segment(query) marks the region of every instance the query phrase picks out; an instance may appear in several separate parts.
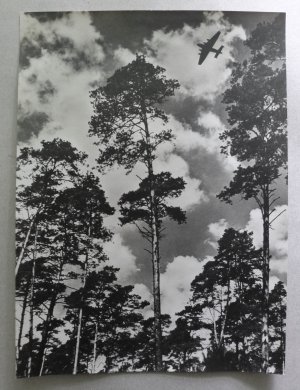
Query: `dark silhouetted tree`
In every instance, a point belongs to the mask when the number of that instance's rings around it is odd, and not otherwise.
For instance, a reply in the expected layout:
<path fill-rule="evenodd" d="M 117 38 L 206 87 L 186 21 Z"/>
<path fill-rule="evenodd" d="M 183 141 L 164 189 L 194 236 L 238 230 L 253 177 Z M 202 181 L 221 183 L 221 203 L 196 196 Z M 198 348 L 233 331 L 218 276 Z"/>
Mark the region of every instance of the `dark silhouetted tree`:
<path fill-rule="evenodd" d="M 235 172 L 234 178 L 230 183 L 217 197 L 230 204 L 232 196 L 239 195 L 244 199 L 255 199 L 261 211 L 263 223 L 263 296 L 262 305 L 263 309 L 262 336 L 262 371 L 268 371 L 269 353 L 268 310 L 269 302 L 269 265 L 270 257 L 269 230 L 272 223 L 278 216 L 274 216 L 276 202 L 278 198 L 276 194 L 276 186 L 279 179 L 287 165 L 287 125 L 286 86 L 284 16 L 283 14 L 276 17 L 273 22 L 258 25 L 245 43 L 250 50 L 249 58 L 242 63 L 234 64 L 230 85 L 224 94 L 223 99 L 228 115 L 229 127 L 219 137 L 224 141 L 223 152 L 235 157 L 241 164 Z"/>
<path fill-rule="evenodd" d="M 130 367 L 129 361 L 135 357 L 130 355 L 135 353 L 130 346 L 134 344 L 134 340 L 142 318 L 141 310 L 150 303 L 141 300 L 140 296 L 133 293 L 133 286 L 122 286 L 117 283 L 117 278 L 116 273 L 119 269 L 109 266 L 105 266 L 102 270 L 90 272 L 87 276 L 83 287 L 76 291 L 72 292 L 66 300 L 67 308 L 67 319 L 73 323 L 76 334 L 79 324 L 81 327 L 81 335 L 83 342 L 80 346 L 79 350 L 74 353 L 77 358 L 79 372 L 95 372 L 97 358 L 102 355 L 106 361 L 100 371 L 105 372 L 109 372 L 116 368 L 122 371 L 127 371 Z M 78 310 L 81 310 L 81 323 L 78 322 Z"/>
<path fill-rule="evenodd" d="M 156 360 L 155 371 L 162 371 L 161 319 L 160 290 L 160 253 L 159 249 L 160 229 L 160 214 L 162 210 L 167 215 L 182 214 L 181 210 L 169 209 L 165 207 L 157 209 L 160 200 L 158 195 L 156 182 L 160 180 L 167 185 L 173 185 L 176 191 L 183 186 L 182 179 L 172 179 L 169 174 L 165 172 L 166 177 L 155 175 L 153 168 L 153 164 L 158 146 L 173 139 L 172 131 L 164 127 L 168 121 L 168 117 L 161 108 L 161 104 L 165 102 L 167 98 L 172 96 L 180 84 L 175 80 L 167 79 L 165 75 L 165 69 L 148 63 L 143 55 L 137 55 L 135 60 L 115 72 L 107 81 L 106 85 L 91 92 L 91 97 L 93 101 L 94 114 L 90 122 L 90 135 L 99 138 L 95 143 L 99 146 L 100 154 L 98 160 L 99 168 L 112 167 L 115 163 L 126 168 L 128 174 L 138 162 L 146 166 L 147 177 L 143 180 L 138 191 L 127 194 L 127 198 L 142 195 L 139 199 L 133 199 L 134 205 L 124 205 L 125 219 L 129 218 L 131 222 L 145 217 L 145 211 L 147 207 L 147 236 L 150 240 L 150 251 L 153 268 L 153 286 L 154 306 L 155 352 Z M 142 208 L 137 203 L 142 201 L 147 202 Z M 146 191 L 147 199 L 140 192 Z M 123 201 L 127 202 L 126 195 Z M 139 218 L 134 218 L 133 214 Z"/>
<path fill-rule="evenodd" d="M 16 253 L 17 251 L 16 275 L 23 259 L 37 219 L 41 213 L 47 212 L 47 207 L 53 203 L 57 194 L 58 189 L 64 182 L 72 180 L 78 173 L 78 166 L 85 160 L 86 155 L 77 151 L 69 142 L 56 138 L 51 141 L 42 141 L 40 150 L 29 147 L 22 148 L 18 154 L 17 163 L 18 176 L 22 179 L 18 181 L 17 196 L 17 214 L 16 229 L 17 242 Z M 46 219 L 45 215 L 42 219 Z"/>
<path fill-rule="evenodd" d="M 144 370 L 148 372 L 156 371 L 156 366 L 155 351 L 156 347 L 155 342 L 155 330 L 154 325 L 155 319 L 154 317 L 150 317 L 141 321 L 141 328 L 135 337 L 134 342 L 135 343 L 134 348 L 136 350 L 134 366 L 134 370 Z M 162 338 L 162 354 L 167 356 L 168 350 L 168 344 L 167 342 L 168 332 L 171 322 L 170 316 L 167 314 L 161 314 Z M 164 362 L 163 370 L 166 371 L 167 369 L 167 362 Z"/>
<path fill-rule="evenodd" d="M 218 242 L 218 252 L 213 261 L 208 261 L 204 266 L 203 272 L 194 279 L 191 286 L 193 295 L 191 301 L 191 312 L 198 324 L 198 328 L 207 329 L 210 333 L 210 346 L 206 363 L 207 369 L 222 370 L 237 368 L 229 366 L 226 355 L 227 339 L 236 344 L 236 360 L 241 361 L 239 344 L 249 344 L 252 335 L 251 328 L 247 329 L 250 323 L 249 317 L 254 310 L 253 306 L 259 305 L 261 296 L 261 251 L 254 248 L 251 235 L 247 231 L 241 232 L 229 227 Z M 252 296 L 254 303 L 248 299 Z M 256 316 L 255 321 L 259 321 Z"/>
<path fill-rule="evenodd" d="M 270 364 L 275 367 L 275 372 L 280 373 L 284 373 L 285 369 L 285 355 L 286 316 L 286 290 L 282 281 L 276 283 L 273 289 L 270 293 L 269 301 L 270 307 L 269 314 L 270 340 L 272 341 L 273 347 L 270 353 Z"/>
<path fill-rule="evenodd" d="M 176 321 L 176 327 L 172 330 L 170 332 L 167 338 L 168 360 L 167 358 L 168 365 L 171 369 L 180 372 L 187 372 L 200 371 L 200 367 L 199 358 L 194 354 L 200 349 L 201 341 L 201 337 L 195 333 L 192 324 L 194 321 L 190 321 L 189 315 L 187 315 L 185 310 L 180 313 L 178 313 L 179 317 Z"/>

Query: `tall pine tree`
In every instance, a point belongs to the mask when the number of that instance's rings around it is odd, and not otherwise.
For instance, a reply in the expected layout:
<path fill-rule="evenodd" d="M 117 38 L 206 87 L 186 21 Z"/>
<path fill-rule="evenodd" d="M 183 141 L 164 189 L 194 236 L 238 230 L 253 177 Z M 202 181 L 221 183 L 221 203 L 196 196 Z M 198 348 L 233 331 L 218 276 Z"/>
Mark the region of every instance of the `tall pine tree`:
<path fill-rule="evenodd" d="M 249 58 L 242 63 L 235 63 L 233 70 L 230 85 L 224 94 L 223 102 L 226 106 L 228 117 L 229 128 L 224 131 L 220 138 L 224 141 L 223 152 L 235 157 L 241 164 L 235 172 L 234 178 L 230 183 L 217 197 L 230 204 L 232 196 L 239 195 L 245 200 L 254 198 L 262 214 L 263 226 L 263 291 L 262 310 L 263 314 L 262 331 L 262 363 L 261 370 L 267 372 L 269 363 L 269 332 L 268 327 L 270 254 L 269 231 L 271 224 L 279 216 L 274 215 L 277 198 L 276 193 L 276 186 L 280 177 L 287 165 L 287 122 L 286 99 L 286 82 L 284 29 L 285 23 L 283 13 L 270 23 L 259 24 L 245 43 L 250 51 Z"/>
<path fill-rule="evenodd" d="M 169 119 L 160 106 L 168 98 L 174 95 L 174 91 L 180 86 L 176 80 L 167 79 L 165 75 L 165 69 L 148 63 L 143 55 L 137 55 L 135 60 L 115 72 L 107 81 L 106 85 L 91 92 L 91 97 L 93 101 L 94 114 L 90 122 L 90 135 L 98 137 L 99 155 L 98 162 L 100 168 L 112 166 L 116 164 L 123 166 L 129 173 L 137 163 L 143 163 L 146 169 L 146 178 L 142 180 L 139 190 L 134 193 L 124 195 L 121 202 L 125 204 L 123 208 L 125 214 L 123 224 L 127 216 L 133 223 L 134 219 L 133 214 L 140 220 L 147 214 L 147 237 L 150 242 L 150 252 L 153 268 L 154 325 L 155 335 L 155 371 L 162 371 L 162 360 L 161 312 L 160 297 L 160 244 L 161 210 L 158 189 L 158 179 L 166 184 L 165 190 L 170 192 L 182 190 L 184 186 L 182 179 L 173 179 L 167 171 L 164 177 L 155 175 L 153 166 L 158 146 L 173 139 L 172 131 L 164 128 Z M 174 210 L 164 208 L 165 215 L 174 215 Z M 136 202 L 144 202 L 143 211 Z M 130 205 L 132 197 L 136 205 Z M 176 213 L 183 214 L 179 208 Z M 127 212 L 131 209 L 130 216 Z"/>

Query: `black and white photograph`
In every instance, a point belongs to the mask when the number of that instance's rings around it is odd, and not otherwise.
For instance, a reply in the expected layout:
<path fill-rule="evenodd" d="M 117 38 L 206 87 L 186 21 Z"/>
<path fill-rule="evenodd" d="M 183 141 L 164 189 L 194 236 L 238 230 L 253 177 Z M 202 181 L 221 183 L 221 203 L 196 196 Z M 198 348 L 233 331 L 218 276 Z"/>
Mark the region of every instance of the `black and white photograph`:
<path fill-rule="evenodd" d="M 19 58 L 16 210 L 15 317 L 16 377 L 24 378 L 48 375 L 135 372 L 193 373 L 227 371 L 285 374 L 288 231 L 286 54 L 285 42 L 285 13 L 210 11 L 97 11 L 91 12 L 26 12 L 20 16 L 20 54 Z"/>

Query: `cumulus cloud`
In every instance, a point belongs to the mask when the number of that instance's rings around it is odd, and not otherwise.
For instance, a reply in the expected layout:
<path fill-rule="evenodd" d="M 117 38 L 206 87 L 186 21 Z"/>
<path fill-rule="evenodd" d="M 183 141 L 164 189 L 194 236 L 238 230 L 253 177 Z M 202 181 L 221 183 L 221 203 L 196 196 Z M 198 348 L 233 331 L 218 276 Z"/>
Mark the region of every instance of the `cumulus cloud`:
<path fill-rule="evenodd" d="M 148 301 L 150 304 L 140 311 L 143 315 L 144 318 L 146 319 L 153 316 L 153 296 L 148 287 L 144 284 L 140 283 L 136 283 L 134 286 L 133 293 L 138 295 L 144 300 Z"/>
<path fill-rule="evenodd" d="M 82 66 L 85 68 L 93 65 L 97 65 L 103 61 L 104 57 L 104 51 L 100 45 L 95 51 L 95 43 L 103 38 L 101 35 L 92 25 L 89 13 L 79 12 L 64 13 L 61 18 L 41 22 L 39 19 L 27 13 L 21 16 L 20 31 L 21 42 L 25 39 L 25 45 L 30 45 L 30 54 L 35 53 L 35 57 L 40 57 L 43 53 L 43 51 L 54 52 L 64 61 L 77 69 Z M 26 52 L 22 55 L 26 55 Z"/>
<path fill-rule="evenodd" d="M 109 260 L 107 264 L 111 265 L 120 269 L 118 273 L 118 281 L 123 284 L 131 283 L 133 275 L 140 271 L 136 264 L 136 258 L 129 247 L 125 245 L 122 238 L 120 234 L 115 234 L 112 240 L 103 244 L 104 253 L 108 256 Z"/>
<path fill-rule="evenodd" d="M 275 279 L 285 280 L 287 271 L 288 245 L 288 224 L 287 205 L 276 206 L 271 220 L 280 214 L 280 216 L 274 220 L 271 226 L 270 233 L 270 252 L 271 256 L 270 266 L 272 281 L 271 285 L 275 284 Z M 253 243 L 256 248 L 261 248 L 263 243 L 263 223 L 260 209 L 257 208 L 250 211 L 249 220 L 244 229 L 253 233 Z M 212 223 L 208 225 L 208 232 L 210 236 L 206 241 L 209 244 L 217 251 L 218 246 L 218 241 L 222 236 L 224 232 L 229 226 L 228 222 L 224 219 L 220 219 L 219 221 Z"/>
<path fill-rule="evenodd" d="M 42 139 L 50 140 L 57 136 L 70 141 L 78 149 L 88 152 L 90 165 L 94 165 L 97 149 L 87 136 L 88 124 L 93 110 L 88 97 L 89 91 L 105 81 L 108 75 L 117 67 L 125 65 L 136 56 L 128 49 L 119 47 L 110 53 L 104 52 L 102 45 L 102 37 L 92 24 L 89 13 L 68 13 L 57 19 L 43 22 L 29 15 L 23 16 L 21 28 L 21 37 L 28 55 L 19 77 L 19 117 L 21 121 L 20 127 L 25 126 L 28 131 L 23 133 L 23 142 L 34 136 L 30 141 L 32 146 L 37 146 Z M 204 22 L 197 29 L 186 25 L 181 29 L 167 32 L 162 30 L 154 32 L 152 38 L 144 42 L 150 62 L 161 65 L 167 69 L 167 76 L 180 79 L 183 94 L 196 97 L 201 93 L 201 97 L 212 101 L 222 90 L 230 74 L 229 62 L 232 58 L 233 41 L 238 38 L 244 39 L 244 32 L 242 28 L 228 24 L 221 13 L 208 13 Z M 201 203 L 209 200 L 202 183 L 198 178 L 192 177 L 189 165 L 182 155 L 185 153 L 201 151 L 223 161 L 219 151 L 219 133 L 224 127 L 219 117 L 211 111 L 199 111 L 198 125 L 201 131 L 197 132 L 178 121 L 171 115 L 169 125 L 174 131 L 176 138 L 174 143 L 165 143 L 158 152 L 158 157 L 155 163 L 155 172 L 170 171 L 175 177 L 182 176 L 187 184 L 181 196 L 171 201 L 172 205 L 180 205 L 183 209 L 188 210 Z M 135 256 L 122 240 L 117 214 L 106 219 L 108 225 L 115 226 L 115 235 L 113 241 L 104 245 L 113 265 L 121 268 L 120 275 L 123 282 L 130 281 L 132 276 L 138 273 Z M 145 168 L 139 163 L 128 177 L 122 168 L 114 169 L 101 179 L 110 203 L 115 206 L 124 192 L 137 188 L 139 180 L 137 176 L 146 177 Z M 221 31 L 220 45 L 225 43 L 224 54 L 216 61 L 210 56 L 202 67 L 197 66 L 198 58 L 196 43 L 210 36 L 215 32 L 216 24 Z M 188 73 L 186 70 L 186 63 L 195 63 Z M 104 65 L 108 53 L 110 58 L 111 66 Z M 193 259 L 188 264 L 196 264 Z"/>
<path fill-rule="evenodd" d="M 168 204 L 175 206 L 179 206 L 186 210 L 190 209 L 197 204 L 207 201 L 208 199 L 204 192 L 201 188 L 201 181 L 198 179 L 190 177 L 189 166 L 187 163 L 182 157 L 178 155 L 173 153 L 168 153 L 170 154 L 165 154 L 163 158 L 161 157 L 157 159 L 154 163 L 154 168 L 157 173 L 164 171 L 169 171 L 175 177 L 183 177 L 184 181 L 186 182 L 186 186 L 180 197 L 169 200 Z"/>
<path fill-rule="evenodd" d="M 182 94 L 197 97 L 205 98 L 212 101 L 218 95 L 222 92 L 225 84 L 231 74 L 231 70 L 228 66 L 233 59 L 233 52 L 234 48 L 233 44 L 236 39 L 246 39 L 246 33 L 242 27 L 230 24 L 223 16 L 222 12 L 210 12 L 205 14 L 205 20 L 197 27 L 193 27 L 186 25 L 181 29 L 168 31 L 164 30 L 155 31 L 150 39 L 144 42 L 147 53 L 152 61 L 166 68 L 168 76 L 180 80 Z M 216 46 L 224 45 L 223 54 L 219 56 L 217 62 L 213 57 L 213 55 L 209 55 L 206 61 L 201 66 L 197 66 L 199 57 L 197 43 L 203 42 L 210 38 L 215 34 L 216 30 L 220 30 L 221 34 Z M 194 64 L 187 71 L 187 64 Z"/>
<path fill-rule="evenodd" d="M 27 42 L 27 46 L 24 50 L 29 56 L 27 63 L 19 72 L 19 111 L 20 137 L 22 141 L 27 141 L 32 135 L 39 137 L 32 142 L 38 143 L 40 138 L 49 139 L 58 134 L 71 141 L 74 145 L 83 149 L 92 149 L 91 142 L 87 137 L 88 124 L 92 111 L 91 105 L 88 97 L 93 85 L 103 80 L 104 75 L 99 73 L 99 65 L 105 60 L 105 54 L 100 43 L 102 38 L 100 33 L 91 25 L 90 15 L 86 13 L 69 13 L 58 19 L 46 22 L 42 22 L 26 13 L 22 18 L 21 29 L 21 45 Z M 24 132 L 24 126 L 36 113 L 43 115 L 48 120 L 41 121 L 32 127 L 32 132 Z"/>
<path fill-rule="evenodd" d="M 167 265 L 165 272 L 161 274 L 161 297 L 162 313 L 169 313 L 173 321 L 173 323 L 176 318 L 174 314 L 184 309 L 191 297 L 191 291 L 190 293 L 191 283 L 196 275 L 200 274 L 203 270 L 204 265 L 212 258 L 207 257 L 203 260 L 200 260 L 192 256 L 179 256 L 174 258 L 174 260 Z"/>
<path fill-rule="evenodd" d="M 222 143 L 219 138 L 220 134 L 224 131 L 225 127 L 220 118 L 216 114 L 209 110 L 205 112 L 200 112 L 198 119 L 198 124 L 199 128 L 197 131 L 187 124 L 184 124 L 177 120 L 171 115 L 169 115 L 169 125 L 175 135 L 175 139 L 174 143 L 175 151 L 188 153 L 190 152 L 202 154 L 207 154 L 208 158 L 216 158 L 224 169 L 229 173 L 231 173 L 237 168 L 238 163 L 235 157 L 225 155 L 221 153 L 221 147 Z M 166 147 L 171 148 L 171 146 L 167 146 Z"/>
<path fill-rule="evenodd" d="M 113 56 L 114 62 L 119 66 L 124 66 L 131 62 L 135 59 L 135 55 L 133 52 L 126 48 L 120 46 L 114 51 Z"/>
<path fill-rule="evenodd" d="M 42 139 L 51 140 L 55 135 L 68 140 L 77 148 L 88 153 L 90 165 L 94 165 L 98 152 L 91 139 L 87 137 L 88 123 L 92 114 L 92 107 L 88 97 L 93 85 L 105 82 L 107 75 L 101 63 L 106 59 L 101 44 L 102 36 L 91 24 L 90 14 L 84 13 L 69 13 L 58 19 L 43 23 L 27 14 L 23 19 L 21 36 L 37 48 L 41 48 L 40 55 L 32 56 L 27 67 L 20 71 L 19 80 L 19 114 L 21 135 L 20 139 L 26 142 L 32 135 L 36 137 L 30 140 L 33 147 L 37 146 Z M 164 170 L 173 172 L 175 176 L 183 176 L 186 183 L 186 188 L 180 198 L 174 202 L 187 209 L 207 199 L 202 189 L 200 180 L 190 177 L 188 165 L 183 158 L 175 154 L 174 144 L 170 147 L 168 153 L 158 160 L 157 172 Z M 138 164 L 131 175 L 126 175 L 125 169 L 115 169 L 103 177 L 103 185 L 112 205 L 116 207 L 121 194 L 137 187 L 139 181 L 137 177 L 145 177 L 145 168 Z M 125 65 L 136 56 L 126 48 L 118 47 L 112 54 L 114 67 Z M 85 58 L 86 66 L 74 70 L 74 60 L 76 56 Z M 111 220 L 117 221 L 117 214 Z M 63 43 L 63 51 L 60 47 L 59 43 Z"/>
<path fill-rule="evenodd" d="M 206 243 L 210 244 L 216 251 L 218 247 L 218 240 L 223 236 L 224 232 L 229 226 L 228 222 L 224 219 L 220 219 L 219 221 L 212 223 L 211 222 L 208 226 L 208 232 L 210 236 L 211 237 L 206 240 Z"/>

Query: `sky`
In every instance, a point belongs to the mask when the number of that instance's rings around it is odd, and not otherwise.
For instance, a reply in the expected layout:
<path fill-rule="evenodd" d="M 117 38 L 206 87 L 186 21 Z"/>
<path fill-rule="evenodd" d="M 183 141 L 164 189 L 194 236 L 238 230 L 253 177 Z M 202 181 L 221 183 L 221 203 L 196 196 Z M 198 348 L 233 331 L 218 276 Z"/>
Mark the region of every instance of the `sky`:
<path fill-rule="evenodd" d="M 173 144 L 165 144 L 159 149 L 154 168 L 156 173 L 168 170 L 176 177 L 182 176 L 186 183 L 186 189 L 174 203 L 186 210 L 187 224 L 181 225 L 165 220 L 166 233 L 161 243 L 161 278 L 162 312 L 174 315 L 184 307 L 190 296 L 190 285 L 195 276 L 201 272 L 205 263 L 216 254 L 218 241 L 227 227 L 252 231 L 255 246 L 260 247 L 262 240 L 262 225 L 260 212 L 254 201 L 242 201 L 236 197 L 232 206 L 219 201 L 216 196 L 231 179 L 239 163 L 232 157 L 226 157 L 220 153 L 219 134 L 228 126 L 225 107 L 222 103 L 222 95 L 230 79 L 233 61 L 243 61 L 249 54 L 243 43 L 257 23 L 273 20 L 276 15 L 271 13 L 219 12 L 180 11 L 176 12 L 138 11 L 123 12 L 65 13 L 26 13 L 21 18 L 21 36 L 18 103 L 18 148 L 25 146 L 39 147 L 41 140 L 50 140 L 57 137 L 70 141 L 76 148 L 89 154 L 89 162 L 93 167 L 98 150 L 88 135 L 88 123 L 92 114 L 89 92 L 99 86 L 105 85 L 106 81 L 118 68 L 131 62 L 137 53 L 145 54 L 148 61 L 166 69 L 166 76 L 179 80 L 180 88 L 163 106 L 169 118 L 168 128 L 172 129 L 176 138 Z M 134 226 L 119 226 L 117 213 L 105 220 L 114 233 L 112 241 L 105 244 L 105 250 L 112 264 L 120 268 L 119 277 L 123 284 L 135 284 L 135 291 L 151 302 L 152 265 L 150 257 L 144 249 L 145 244 Z M 279 280 L 286 282 L 287 241 L 287 211 L 275 221 L 270 233 L 271 261 L 271 287 Z M 100 179 L 110 203 L 115 207 L 121 195 L 139 186 L 137 176 L 146 175 L 143 166 L 137 165 L 131 175 L 125 175 L 124 169 L 115 167 Z M 198 66 L 198 48 L 196 44 L 212 37 L 217 31 L 222 31 L 216 47 L 224 46 L 223 53 L 216 60 L 211 53 L 202 65 Z M 279 199 L 276 205 L 278 213 L 287 209 L 287 192 L 285 183 L 278 182 Z"/>

